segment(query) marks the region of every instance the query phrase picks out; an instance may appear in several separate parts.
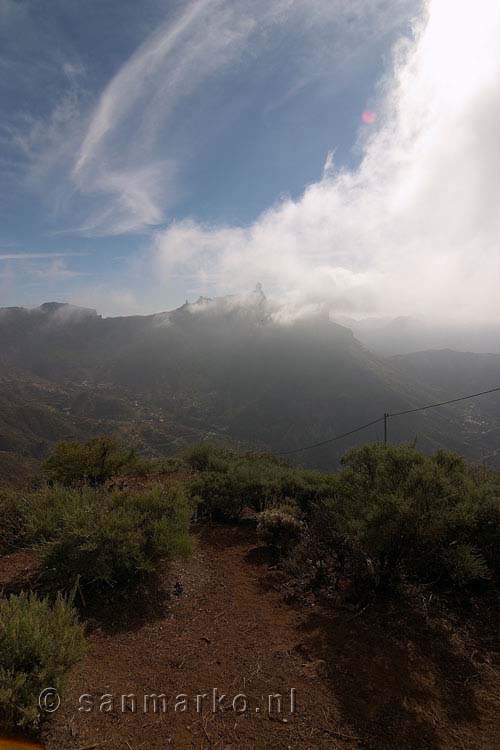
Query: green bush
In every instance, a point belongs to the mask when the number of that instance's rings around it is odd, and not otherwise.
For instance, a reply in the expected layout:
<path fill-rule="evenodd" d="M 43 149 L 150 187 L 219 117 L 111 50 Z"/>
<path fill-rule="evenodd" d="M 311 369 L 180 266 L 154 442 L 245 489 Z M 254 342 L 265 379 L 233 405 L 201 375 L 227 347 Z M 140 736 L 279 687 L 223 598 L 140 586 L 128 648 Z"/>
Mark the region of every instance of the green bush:
<path fill-rule="evenodd" d="M 65 527 L 74 522 L 76 518 L 89 514 L 91 509 L 99 501 L 99 497 L 92 488 L 84 487 L 78 489 L 56 485 L 44 487 L 29 495 L 25 495 L 23 499 L 26 532 L 28 540 L 32 543 L 44 543 L 58 538 Z"/>
<path fill-rule="evenodd" d="M 86 513 L 89 506 L 96 502 L 96 492 L 86 487 L 78 489 L 54 485 L 42 487 L 36 490 L 15 490 L 0 492 L 0 514 L 2 521 L 0 528 L 0 552 L 5 552 L 19 547 L 42 543 L 56 539 L 70 518 L 74 518 L 79 513 Z"/>
<path fill-rule="evenodd" d="M 460 543 L 455 545 L 451 545 L 443 554 L 443 562 L 449 576 L 454 585 L 458 587 L 468 586 L 472 582 L 490 579 L 490 573 L 487 564 L 482 555 L 469 544 L 464 543 Z"/>
<path fill-rule="evenodd" d="M 487 483 L 478 483 L 476 475 L 459 456 L 441 451 L 429 458 L 409 447 L 387 448 L 376 445 L 356 449 L 345 456 L 334 496 L 321 500 L 316 509 L 323 519 L 322 527 L 315 526 L 316 540 L 327 534 L 336 541 L 333 552 L 342 571 L 356 579 L 369 578 L 374 585 L 390 587 L 405 578 L 417 581 L 448 586 L 466 586 L 483 581 L 500 572 L 498 552 L 500 541 L 500 507 L 498 478 L 494 477 Z"/>
<path fill-rule="evenodd" d="M 0 493 L 0 516 L 1 520 L 0 529 L 0 555 L 24 544 L 25 536 L 25 518 L 22 507 L 19 501 L 19 497 L 17 492 L 13 490 L 5 490 Z"/>
<path fill-rule="evenodd" d="M 207 472 L 193 481 L 191 485 L 191 493 L 201 501 L 200 514 L 221 520 L 238 519 L 244 507 L 249 507 L 259 511 L 263 510 L 268 504 L 273 503 L 278 496 L 277 486 L 270 479 L 254 472 L 250 467 L 244 465 L 236 467 L 232 467 L 224 473 L 214 472 Z"/>
<path fill-rule="evenodd" d="M 297 510 L 295 506 L 286 505 L 266 510 L 259 514 L 257 527 L 259 536 L 262 541 L 274 549 L 279 556 L 285 556 L 299 543 L 303 530 L 303 524 L 297 517 Z"/>
<path fill-rule="evenodd" d="M 241 453 L 208 445 L 193 447 L 185 456 L 191 468 L 196 468 L 198 474 L 191 484 L 191 493 L 200 503 L 200 514 L 207 517 L 230 520 L 238 519 L 245 507 L 261 512 L 280 504 L 293 504 L 305 511 L 321 498 L 330 495 L 337 481 L 335 475 L 323 474 L 291 467 L 284 462 L 268 454 L 254 453 Z"/>
<path fill-rule="evenodd" d="M 489 569 L 493 571 L 496 575 L 500 576 L 500 488 L 495 482 L 490 480 L 490 481 L 481 485 L 478 490 L 479 500 L 475 508 L 475 523 L 476 537 L 478 541 L 480 553 L 484 557 Z"/>
<path fill-rule="evenodd" d="M 97 501 L 87 507 L 75 509 L 72 515 L 67 516 L 58 539 L 49 549 L 45 558 L 45 565 L 50 574 L 59 583 L 65 583 L 73 586 L 77 580 L 81 589 L 93 592 L 113 590 L 117 592 L 128 590 L 148 580 L 155 572 L 159 562 L 189 551 L 189 524 L 193 506 L 178 487 L 165 489 L 159 486 L 142 492 L 103 494 L 97 497 Z"/>
<path fill-rule="evenodd" d="M 289 468 L 282 473 L 280 484 L 280 497 L 287 502 L 292 502 L 298 506 L 303 513 L 310 513 L 322 499 L 332 497 L 338 491 L 339 481 L 337 474 L 330 474 L 293 468 Z"/>
<path fill-rule="evenodd" d="M 14 726 L 26 727 L 35 725 L 39 719 L 38 697 L 42 689 L 52 687 L 59 691 L 62 686 L 64 677 L 68 671 L 84 654 L 85 642 L 82 625 L 78 623 L 75 610 L 59 596 L 51 607 L 47 599 L 39 599 L 32 593 L 0 599 L 0 725 L 11 731 Z"/>
<path fill-rule="evenodd" d="M 58 444 L 43 466 L 43 470 L 49 481 L 65 485 L 71 485 L 84 482 L 94 485 L 101 484 L 121 471 L 128 471 L 136 464 L 138 460 L 134 450 L 122 448 L 110 437 L 98 437 L 85 443 L 73 442 L 63 442 Z"/>
<path fill-rule="evenodd" d="M 209 443 L 203 443 L 186 448 L 181 455 L 182 459 L 189 468 L 199 472 L 211 470 L 222 470 L 225 465 L 224 456 L 226 451 Z"/>

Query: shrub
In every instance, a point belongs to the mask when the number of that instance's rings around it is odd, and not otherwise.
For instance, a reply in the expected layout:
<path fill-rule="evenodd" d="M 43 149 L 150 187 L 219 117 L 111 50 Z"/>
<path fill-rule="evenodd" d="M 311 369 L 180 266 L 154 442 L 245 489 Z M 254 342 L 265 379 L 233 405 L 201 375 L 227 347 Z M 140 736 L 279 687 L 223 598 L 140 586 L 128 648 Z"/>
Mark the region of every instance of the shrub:
<path fill-rule="evenodd" d="M 310 515 L 310 525 L 319 541 L 326 535 L 333 540 L 332 548 L 341 572 L 353 579 L 371 581 L 371 585 L 389 587 L 399 584 L 403 578 L 447 586 L 465 586 L 484 581 L 499 572 L 500 506 L 497 477 L 490 478 L 487 484 L 478 484 L 476 476 L 459 456 L 441 451 L 429 458 L 409 447 L 366 446 L 348 453 L 344 460 L 333 498 L 323 499 L 317 504 L 315 514 L 321 516 L 322 524 L 318 525 Z"/>
<path fill-rule="evenodd" d="M 282 472 L 280 483 L 280 495 L 283 499 L 291 501 L 299 507 L 302 512 L 307 513 L 311 513 L 322 499 L 332 497 L 338 492 L 339 484 L 339 480 L 337 475 L 299 469 L 293 469 L 289 468 Z"/>
<path fill-rule="evenodd" d="M 77 489 L 55 485 L 45 486 L 36 490 L 26 491 L 22 490 L 0 493 L 0 514 L 2 518 L 2 525 L 0 529 L 0 551 L 8 551 L 13 549 L 56 539 L 69 518 L 73 518 L 79 513 L 86 513 L 89 506 L 96 502 L 96 493 L 88 488 Z"/>
<path fill-rule="evenodd" d="M 39 599 L 32 593 L 0 599 L 0 723 L 10 730 L 15 726 L 35 725 L 39 719 L 38 697 L 42 689 L 50 686 L 60 691 L 65 674 L 83 655 L 85 648 L 83 628 L 78 622 L 73 607 L 59 596 L 51 608 L 47 599 Z"/>
<path fill-rule="evenodd" d="M 88 487 L 76 488 L 54 485 L 56 486 L 46 486 L 32 493 L 21 497 L 23 508 L 26 537 L 30 543 L 43 543 L 57 539 L 68 524 L 74 523 L 77 517 L 89 515 L 93 506 L 101 500 L 96 492 Z"/>
<path fill-rule="evenodd" d="M 6 490 L 0 493 L 0 516 L 1 520 L 0 531 L 0 553 L 4 553 L 8 551 L 24 544 L 25 532 L 25 519 L 22 508 L 19 502 L 18 495 L 15 491 Z"/>
<path fill-rule="evenodd" d="M 211 471 L 204 474 L 193 481 L 191 485 L 191 491 L 202 503 L 200 511 L 203 515 L 223 520 L 233 520 L 239 518 L 244 507 L 249 507 L 257 511 L 261 511 L 276 500 L 279 495 L 277 483 L 269 477 L 255 471 L 250 467 L 244 464 L 240 466 L 233 466 L 223 473 Z"/>
<path fill-rule="evenodd" d="M 128 470 L 138 461 L 134 450 L 121 448 L 111 437 L 98 437 L 85 443 L 73 442 L 63 442 L 58 445 L 44 463 L 43 468 L 44 473 L 50 481 L 65 485 L 71 485 L 81 482 L 86 482 L 93 485 L 101 484 L 120 471 Z"/>
<path fill-rule="evenodd" d="M 459 587 L 466 586 L 472 583 L 487 580 L 490 576 L 490 572 L 484 559 L 480 553 L 469 544 L 460 543 L 452 546 L 443 554 L 443 562 L 453 583 Z"/>
<path fill-rule="evenodd" d="M 500 575 L 500 488 L 493 480 L 481 486 L 478 492 L 481 501 L 475 506 L 475 521 L 477 545 L 488 566 L 497 576 Z"/>
<path fill-rule="evenodd" d="M 279 556 L 287 555 L 291 550 L 300 540 L 303 529 L 303 523 L 297 518 L 295 506 L 285 505 L 263 511 L 258 517 L 258 532 L 261 540 L 273 548 Z"/>
<path fill-rule="evenodd" d="M 147 491 L 126 493 L 102 494 L 96 502 L 66 518 L 59 538 L 46 554 L 45 564 L 50 574 L 58 582 L 65 582 L 72 586 L 77 580 L 81 588 L 94 592 L 114 590 L 118 592 L 130 589 L 147 580 L 155 572 L 159 562 L 189 551 L 188 529 L 192 510 L 191 505 L 178 487 L 164 489 L 158 486 Z"/>
<path fill-rule="evenodd" d="M 182 458 L 189 467 L 194 470 L 200 472 L 207 471 L 211 468 L 217 468 L 218 464 L 220 469 L 220 459 L 219 452 L 215 447 L 208 443 L 197 444 L 184 450 L 182 454 Z"/>
<path fill-rule="evenodd" d="M 284 462 L 270 455 L 255 453 L 238 453 L 234 451 L 204 445 L 191 450 L 189 461 L 191 467 L 195 466 L 200 474 L 191 482 L 191 494 L 201 502 L 200 514 L 221 520 L 234 520 L 239 518 L 244 507 L 249 507 L 258 513 L 282 503 L 296 505 L 303 511 L 310 509 L 319 498 L 331 495 L 337 482 L 335 475 L 323 474 L 290 467 Z"/>

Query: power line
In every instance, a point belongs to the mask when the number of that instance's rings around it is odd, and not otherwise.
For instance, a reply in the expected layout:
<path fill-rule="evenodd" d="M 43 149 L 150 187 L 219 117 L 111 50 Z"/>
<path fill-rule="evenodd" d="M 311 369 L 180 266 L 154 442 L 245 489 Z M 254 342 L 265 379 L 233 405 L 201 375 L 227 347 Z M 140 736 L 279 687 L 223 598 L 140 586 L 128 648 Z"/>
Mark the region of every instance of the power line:
<path fill-rule="evenodd" d="M 393 413 L 386 413 L 381 417 L 347 432 L 316 443 L 285 451 L 273 451 L 273 455 L 283 456 L 290 455 L 324 446 L 350 436 L 382 422 L 384 422 L 384 444 L 387 444 L 387 425 L 389 418 L 401 416 L 464 401 L 500 391 L 500 387 L 496 387 L 485 391 L 437 403 L 430 404 L 420 407 Z M 154 447 L 160 447 L 163 445 L 171 445 L 171 442 L 167 443 L 157 443 Z"/>
<path fill-rule="evenodd" d="M 386 413 L 381 417 L 350 431 L 316 443 L 285 451 L 272 452 L 276 455 L 289 455 L 320 447 L 327 445 L 357 433 L 379 423 L 384 422 L 384 444 L 387 444 L 387 423 L 389 418 L 405 415 L 464 401 L 500 391 L 500 387 L 496 387 L 485 391 L 437 403 L 430 404 L 420 407 L 393 413 Z"/>
<path fill-rule="evenodd" d="M 317 443 L 308 445 L 295 449 L 284 451 L 272 452 L 276 455 L 288 455 L 319 447 L 326 445 L 359 432 L 383 421 L 384 417 L 381 417 L 350 431 Z"/>
<path fill-rule="evenodd" d="M 477 393 L 466 396 L 453 399 L 443 402 L 428 405 L 416 408 L 395 413 L 388 413 L 386 417 L 393 417 L 400 416 L 416 412 L 447 405 L 467 400 L 492 393 L 500 391 L 500 386 L 492 389 Z"/>

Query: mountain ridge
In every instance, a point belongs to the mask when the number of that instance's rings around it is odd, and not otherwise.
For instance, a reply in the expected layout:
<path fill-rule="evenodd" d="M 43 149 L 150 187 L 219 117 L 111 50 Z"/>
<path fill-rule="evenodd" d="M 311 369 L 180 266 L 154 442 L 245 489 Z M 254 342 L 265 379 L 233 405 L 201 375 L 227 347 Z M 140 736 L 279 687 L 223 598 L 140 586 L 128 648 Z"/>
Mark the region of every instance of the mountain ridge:
<path fill-rule="evenodd" d="M 144 316 L 101 317 L 95 310 L 51 302 L 34 309 L 10 308 L 0 310 L 0 376 L 2 384 L 0 399 L 0 447 L 29 459 L 40 459 L 58 439 L 81 439 L 105 432 L 115 434 L 144 451 L 156 454 L 174 451 L 184 444 L 206 439 L 226 440 L 247 447 L 276 451 L 292 450 L 350 430 L 382 416 L 385 411 L 400 411 L 438 400 L 454 386 L 405 356 L 388 358 L 372 353 L 348 328 L 330 320 L 326 314 L 283 322 L 260 288 L 245 297 L 202 298 L 173 310 Z M 448 446 L 474 458 L 490 447 L 484 414 L 474 404 L 411 416 L 390 424 L 391 440 L 417 440 L 426 451 Z M 376 426 L 362 434 L 300 457 L 309 465 L 324 469 L 335 465 L 344 450 L 359 443 L 382 439 L 381 428 Z M 495 431 L 500 414 L 496 412 L 487 429 Z M 479 422 L 470 421 L 471 407 Z"/>

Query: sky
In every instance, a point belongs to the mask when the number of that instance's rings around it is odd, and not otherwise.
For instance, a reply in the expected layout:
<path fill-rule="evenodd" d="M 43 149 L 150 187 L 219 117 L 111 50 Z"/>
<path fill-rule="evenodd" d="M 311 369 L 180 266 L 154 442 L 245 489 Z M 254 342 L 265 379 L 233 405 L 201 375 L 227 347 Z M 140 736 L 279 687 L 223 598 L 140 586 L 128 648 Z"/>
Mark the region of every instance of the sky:
<path fill-rule="evenodd" d="M 51 299 L 89 306 L 106 315 L 146 313 L 169 309 L 202 295 L 244 294 L 261 282 L 266 293 L 280 301 L 286 319 L 313 313 L 319 308 L 356 317 L 415 314 L 492 322 L 499 316 L 500 226 L 500 3 L 496 0 L 275 0 L 140 0 L 0 0 L 0 305 L 36 305 Z"/>

